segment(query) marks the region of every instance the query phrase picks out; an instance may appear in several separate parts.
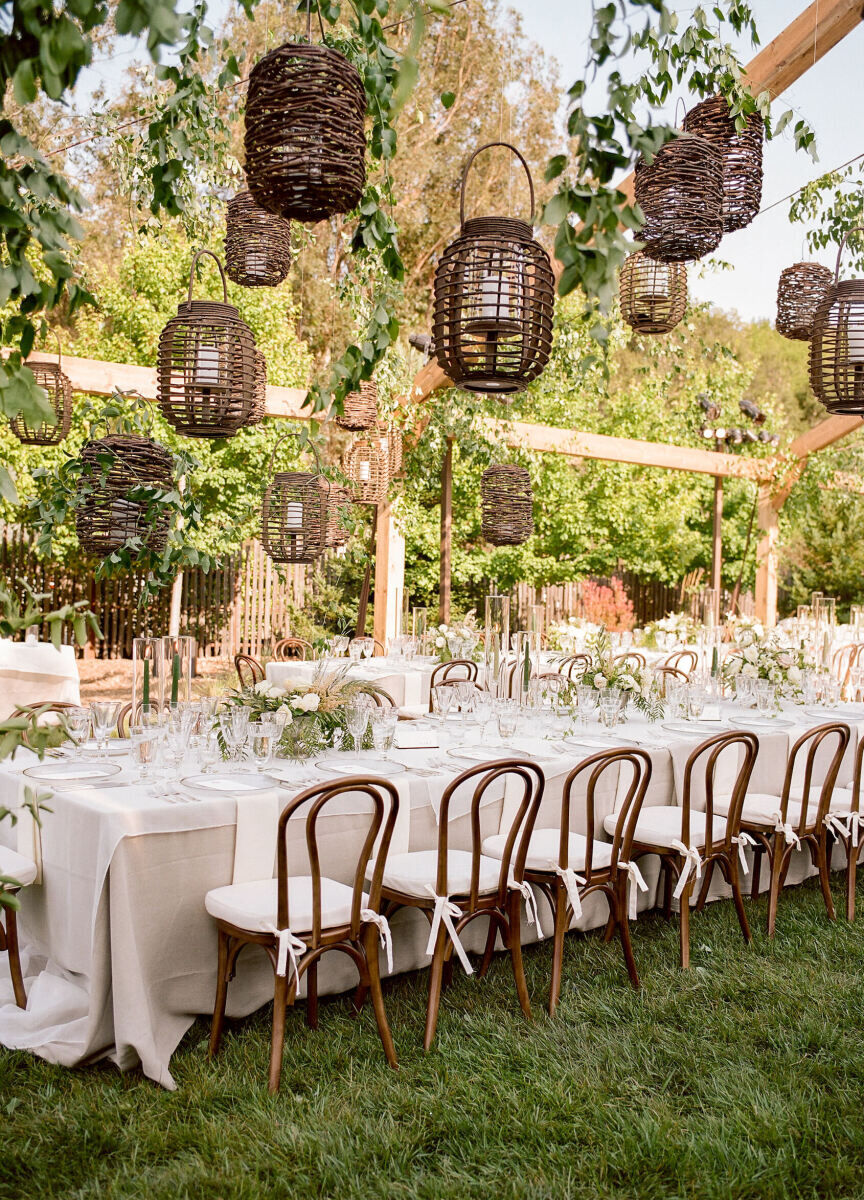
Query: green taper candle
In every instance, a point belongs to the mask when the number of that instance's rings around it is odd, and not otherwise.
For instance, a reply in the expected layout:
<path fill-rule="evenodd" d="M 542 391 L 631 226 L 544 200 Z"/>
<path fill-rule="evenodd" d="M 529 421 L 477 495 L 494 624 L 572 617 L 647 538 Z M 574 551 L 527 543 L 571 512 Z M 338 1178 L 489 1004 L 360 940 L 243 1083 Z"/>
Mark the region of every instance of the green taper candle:
<path fill-rule="evenodd" d="M 150 682 L 149 659 L 145 658 L 143 664 L 143 688 L 142 701 L 144 706 L 149 706 L 150 700 Z"/>
<path fill-rule="evenodd" d="M 176 650 L 173 655 L 172 670 L 171 701 L 172 704 L 177 704 L 178 700 L 179 681 L 180 671 L 180 654 Z"/>

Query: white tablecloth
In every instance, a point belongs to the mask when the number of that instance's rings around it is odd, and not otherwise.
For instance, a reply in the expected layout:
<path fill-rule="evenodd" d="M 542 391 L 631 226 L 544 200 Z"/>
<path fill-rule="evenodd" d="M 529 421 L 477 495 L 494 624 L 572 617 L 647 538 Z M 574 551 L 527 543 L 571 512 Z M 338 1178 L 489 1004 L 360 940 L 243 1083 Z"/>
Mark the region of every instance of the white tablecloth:
<path fill-rule="evenodd" d="M 57 650 L 49 641 L 30 644 L 0 638 L 0 720 L 8 718 L 16 707 L 42 701 L 62 701 L 80 704 L 79 676 L 73 646 L 62 646 Z"/>
<path fill-rule="evenodd" d="M 392 698 L 398 707 L 417 713 L 428 712 L 431 675 L 435 665 L 427 662 L 416 663 L 398 659 L 381 657 L 362 660 L 355 664 L 347 659 L 332 660 L 332 667 L 341 668 L 348 667 L 349 678 L 373 684 L 384 689 Z M 321 663 L 304 661 L 290 662 L 270 661 L 265 668 L 267 681 L 283 686 L 289 681 L 295 680 L 309 683 L 317 670 L 321 669 Z"/>

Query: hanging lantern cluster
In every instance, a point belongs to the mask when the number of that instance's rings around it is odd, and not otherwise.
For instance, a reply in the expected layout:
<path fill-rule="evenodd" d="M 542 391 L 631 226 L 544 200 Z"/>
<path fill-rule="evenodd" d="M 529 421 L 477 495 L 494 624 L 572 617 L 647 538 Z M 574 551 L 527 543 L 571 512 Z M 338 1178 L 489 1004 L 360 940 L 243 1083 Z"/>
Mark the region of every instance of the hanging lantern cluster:
<path fill-rule="evenodd" d="M 276 451 L 283 440 L 290 435 L 286 434 L 274 445 L 267 471 L 268 483 L 263 498 L 261 520 L 261 542 L 267 554 L 277 563 L 310 563 L 320 557 L 328 546 L 328 538 L 330 515 L 330 481 L 323 475 L 316 448 L 312 446 L 316 459 L 316 472 L 291 471 L 272 474 Z"/>
<path fill-rule="evenodd" d="M 388 453 L 381 446 L 380 439 L 368 434 L 355 439 L 343 457 L 343 470 L 354 486 L 355 498 L 362 503 L 377 504 L 385 500 L 390 480 L 389 462 Z"/>
<path fill-rule="evenodd" d="M 534 532 L 532 487 L 528 470 L 522 467 L 508 464 L 491 466 L 484 471 L 481 480 L 482 535 L 485 539 L 495 545 L 517 545 L 528 539 Z"/>
<path fill-rule="evenodd" d="M 851 233 L 864 233 L 864 226 L 844 234 L 838 253 L 833 283 L 816 308 L 810 345 L 809 371 L 812 390 L 830 413 L 864 415 L 864 279 L 839 281 L 839 271 L 843 250 Z"/>
<path fill-rule="evenodd" d="M 375 428 L 378 414 L 378 388 L 374 378 L 361 382 L 358 391 L 349 393 L 345 396 L 342 413 L 336 416 L 336 423 L 343 429 L 354 431 L 363 431 Z"/>
<path fill-rule="evenodd" d="M 148 499 L 135 498 L 136 490 L 143 488 L 171 489 L 173 482 L 173 460 L 170 451 L 149 438 L 138 435 L 109 434 L 102 438 L 85 444 L 80 453 L 82 471 L 78 487 L 80 503 L 76 509 L 75 519 L 77 536 L 83 550 L 103 557 L 121 548 L 131 539 L 138 537 L 147 549 L 159 553 L 166 545 L 170 514 L 158 505 L 154 521 Z"/>
<path fill-rule="evenodd" d="M 157 361 L 157 399 L 164 417 L 179 432 L 190 437 L 220 438 L 232 436 L 248 422 L 254 407 L 255 373 L 255 341 L 251 331 L 234 306 L 227 303 L 227 287 L 221 263 L 212 251 L 200 250 L 193 256 L 187 301 L 178 305 L 178 315 L 167 322 L 160 336 Z M 196 265 L 204 254 L 216 260 L 223 283 L 223 303 L 191 299 Z"/>
<path fill-rule="evenodd" d="M 545 368 L 551 351 L 554 298 L 554 279 L 548 254 L 532 237 L 532 226 L 526 221 L 509 217 L 489 216 L 465 220 L 465 195 L 468 172 L 477 155 L 490 147 L 503 146 L 519 158 L 528 178 L 531 214 L 535 211 L 533 182 L 525 158 L 509 143 L 497 142 L 481 147 L 470 157 L 463 172 L 460 205 L 460 235 L 443 253 L 435 273 L 433 332 L 437 360 L 452 381 L 467 390 L 505 397 L 521 391 Z"/>
<path fill-rule="evenodd" d="M 248 190 L 235 195 L 228 203 L 226 216 L 225 265 L 227 274 L 235 283 L 248 287 L 275 287 L 287 277 L 291 261 L 291 236 L 290 223 L 281 217 L 261 208 Z"/>
<path fill-rule="evenodd" d="M 619 300 L 622 319 L 640 334 L 664 334 L 676 327 L 684 316 L 687 302 L 687 273 L 685 264 L 676 262 L 664 263 L 648 257 L 643 251 L 636 251 L 625 260 L 619 275 Z"/>
<path fill-rule="evenodd" d="M 817 263 L 799 262 L 783 270 L 780 275 L 778 284 L 776 330 L 788 339 L 809 341 L 812 335 L 814 318 L 818 306 L 825 297 L 833 282 L 833 275 L 829 268 Z"/>
<path fill-rule="evenodd" d="M 660 148 L 650 165 L 640 159 L 635 169 L 635 198 L 645 215 L 645 224 L 639 235 L 646 256 L 665 262 L 684 262 L 699 259 L 717 248 L 723 236 L 723 156 L 718 147 L 704 138 L 684 133 Z"/>
<path fill-rule="evenodd" d="M 70 430 L 72 410 L 72 388 L 70 378 L 62 371 L 62 349 L 58 340 L 58 363 L 29 361 L 24 364 L 32 371 L 36 384 L 45 390 L 48 403 L 53 410 L 56 418 L 56 423 L 51 425 L 46 422 L 31 427 L 20 414 L 10 420 L 11 432 L 25 445 L 57 445 L 66 438 Z"/>
<path fill-rule="evenodd" d="M 725 97 L 718 95 L 701 102 L 686 114 L 683 123 L 685 132 L 701 137 L 716 146 L 722 155 L 723 165 L 723 189 L 722 218 L 724 233 L 747 227 L 760 210 L 763 174 L 762 161 L 764 122 L 760 114 L 755 112 L 748 115 L 744 129 L 739 132 Z"/>

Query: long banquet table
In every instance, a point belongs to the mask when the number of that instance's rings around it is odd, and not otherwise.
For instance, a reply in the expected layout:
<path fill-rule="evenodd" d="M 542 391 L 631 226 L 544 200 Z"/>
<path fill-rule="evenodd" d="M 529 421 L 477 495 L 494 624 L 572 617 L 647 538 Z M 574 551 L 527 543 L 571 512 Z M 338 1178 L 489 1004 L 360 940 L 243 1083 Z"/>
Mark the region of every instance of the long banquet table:
<path fill-rule="evenodd" d="M 123 772 L 101 787 L 66 784 L 53 790 L 41 831 L 27 820 L 0 822 L 0 842 L 41 859 L 41 882 L 22 891 L 19 920 L 28 1004 L 26 1011 L 14 1007 L 6 957 L 0 954 L 0 1045 L 31 1050 L 51 1061 L 69 1066 L 108 1056 L 123 1070 L 140 1064 L 146 1075 L 171 1089 L 170 1056 L 197 1016 L 211 1012 L 215 986 L 216 936 L 202 901 L 209 888 L 273 873 L 277 813 L 308 777 L 323 781 L 328 775 L 314 767 L 277 763 L 280 787 L 259 800 L 224 794 L 173 804 L 137 781 L 127 762 L 119 758 Z M 453 759 L 438 767 L 447 751 L 414 748 L 394 752 L 393 758 L 413 768 L 392 777 L 398 784 L 402 812 L 392 850 L 432 849 L 437 843 L 437 808 L 445 785 L 470 764 Z M 637 716 L 618 728 L 609 746 L 638 741 L 651 755 L 653 772 L 646 805 L 677 803 L 687 757 L 700 739 L 675 733 Z M 779 794 L 790 743 L 820 719 L 794 710 L 794 726 L 763 733 L 750 790 Z M 346 882 L 356 858 L 357 832 L 366 819 L 349 804 L 325 821 L 322 856 L 326 872 Z M 244 1016 L 273 998 L 270 963 L 256 948 L 245 951 L 229 991 L 228 1016 Z M 394 974 L 425 966 L 428 926 L 420 913 L 404 909 L 393 918 Z M 597 748 L 562 745 L 552 761 L 542 761 L 547 783 L 538 825 L 557 825 L 563 782 L 571 768 Z M 27 780 L 20 772 L 36 758 L 24 750 L 11 762 L 0 764 L 0 804 L 15 809 Z M 319 989 L 326 994 L 354 987 L 354 969 L 343 955 L 328 955 L 319 968 Z M 470 847 L 467 798 L 456 794 L 449 842 L 454 849 Z M 604 839 L 603 818 L 615 809 L 623 774 L 596 796 L 595 835 Z M 289 870 L 306 872 L 302 821 L 289 822 Z M 588 930 L 606 922 L 605 900 L 590 896 L 575 927 Z M 658 859 L 641 862 L 648 890 L 638 895 L 640 912 L 656 903 Z M 864 725 L 849 720 L 852 736 L 837 786 L 850 783 L 855 747 Z M 484 834 L 497 831 L 508 797 L 496 797 L 483 813 Z M 798 882 L 811 872 L 807 853 L 796 854 L 787 882 Z M 485 931 L 479 922 L 464 937 L 468 949 L 481 949 Z M 462 724 L 448 722 L 444 738 L 454 748 L 462 743 Z M 523 941 L 536 939 L 535 927 L 523 922 Z M 729 894 L 721 880 L 711 887 L 714 897 Z M 549 910 L 540 902 L 541 920 L 549 933 Z M 486 736 L 490 756 L 502 751 Z M 441 769 L 439 774 L 419 774 L 417 769 Z M 633 937 L 638 962 L 638 930 Z M 475 730 L 467 741 L 480 742 Z"/>

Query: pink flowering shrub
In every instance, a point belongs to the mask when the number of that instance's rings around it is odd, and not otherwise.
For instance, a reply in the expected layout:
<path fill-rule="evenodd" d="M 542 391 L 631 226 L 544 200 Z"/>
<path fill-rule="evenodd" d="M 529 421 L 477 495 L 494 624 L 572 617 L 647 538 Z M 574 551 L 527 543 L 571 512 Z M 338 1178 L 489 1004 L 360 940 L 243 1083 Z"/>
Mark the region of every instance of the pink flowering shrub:
<path fill-rule="evenodd" d="M 584 619 L 602 626 L 612 632 L 620 632 L 634 629 L 635 623 L 634 609 L 620 578 L 613 575 L 610 586 L 598 583 L 592 580 L 585 580 L 582 585 L 582 606 Z"/>

